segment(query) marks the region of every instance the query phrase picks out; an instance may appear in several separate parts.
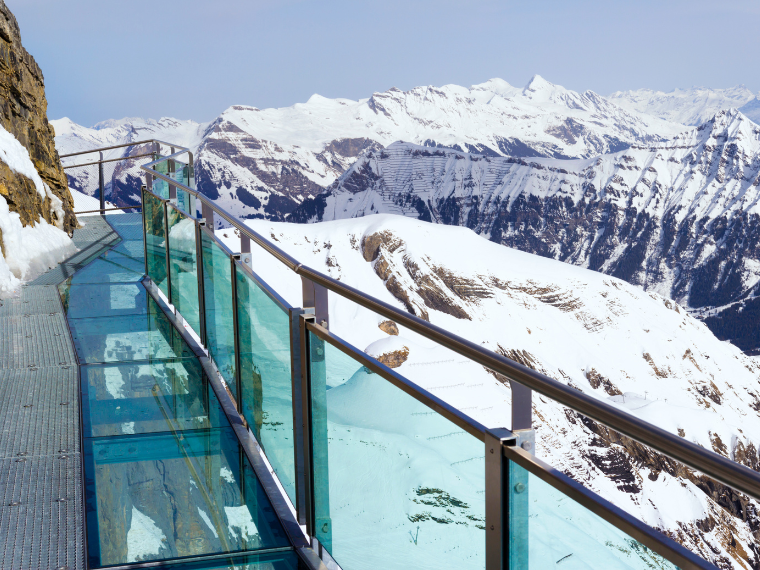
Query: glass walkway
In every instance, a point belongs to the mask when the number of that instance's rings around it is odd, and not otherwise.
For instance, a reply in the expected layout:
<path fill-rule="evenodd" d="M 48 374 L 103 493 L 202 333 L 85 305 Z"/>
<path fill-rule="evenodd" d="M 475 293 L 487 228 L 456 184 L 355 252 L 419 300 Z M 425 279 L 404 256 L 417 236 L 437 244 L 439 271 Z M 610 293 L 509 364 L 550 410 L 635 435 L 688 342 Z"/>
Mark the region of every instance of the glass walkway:
<path fill-rule="evenodd" d="M 141 283 L 145 266 L 141 214 L 109 215 L 107 220 L 124 240 L 58 286 L 80 366 L 81 406 L 88 566 L 92 568 L 208 555 L 250 553 L 246 558 L 194 563 L 187 568 L 296 568 L 297 557 L 241 446 L 198 358 Z"/>
<path fill-rule="evenodd" d="M 726 490 L 760 510 L 760 474 L 380 300 L 301 263 L 194 189 L 192 153 L 157 141 L 139 141 L 153 150 L 153 161 L 142 166 L 141 213 L 91 216 L 73 238 L 80 251 L 9 301 L 0 302 L 0 544 L 0 569 L 136 568 L 281 570 L 470 569 L 478 570 L 611 569 L 713 569 L 734 564 L 699 545 L 653 528 L 535 456 L 537 432 L 533 429 L 533 392 L 622 440 L 633 441 L 679 474 L 697 472 L 709 488 Z M 487 427 L 341 338 L 330 329 L 330 300 L 338 296 L 495 373 L 511 391 L 511 427 Z M 301 279 L 302 306 L 291 306 L 256 273 L 258 255 L 269 255 Z M 232 252 L 214 230 L 232 227 L 240 249 Z"/>

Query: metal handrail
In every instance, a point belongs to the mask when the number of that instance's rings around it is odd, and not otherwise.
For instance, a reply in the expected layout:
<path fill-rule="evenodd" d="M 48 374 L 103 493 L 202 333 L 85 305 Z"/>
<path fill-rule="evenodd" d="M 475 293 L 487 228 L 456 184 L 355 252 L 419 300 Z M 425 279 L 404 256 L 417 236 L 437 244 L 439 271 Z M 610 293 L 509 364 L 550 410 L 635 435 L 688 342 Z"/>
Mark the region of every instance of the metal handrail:
<path fill-rule="evenodd" d="M 760 474 L 749 468 L 633 416 L 540 373 L 369 295 L 304 265 L 242 222 L 197 190 L 190 188 L 155 170 L 152 166 L 190 150 L 184 148 L 174 154 L 140 166 L 148 173 L 173 185 L 177 188 L 194 196 L 239 231 L 241 235 L 249 238 L 296 273 L 337 294 L 387 318 L 392 319 L 431 340 L 559 403 L 714 479 L 719 482 L 760 501 Z"/>

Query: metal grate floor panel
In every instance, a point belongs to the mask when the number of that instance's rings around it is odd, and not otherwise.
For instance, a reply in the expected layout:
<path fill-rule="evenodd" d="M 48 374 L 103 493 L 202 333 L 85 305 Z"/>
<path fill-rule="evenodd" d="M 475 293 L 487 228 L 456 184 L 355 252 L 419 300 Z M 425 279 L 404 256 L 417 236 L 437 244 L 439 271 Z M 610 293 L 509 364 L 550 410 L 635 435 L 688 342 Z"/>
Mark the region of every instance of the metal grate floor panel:
<path fill-rule="evenodd" d="M 59 302 L 58 313 L 0 317 L 0 369 L 32 368 L 39 368 L 72 365 L 76 363 L 67 325 Z"/>

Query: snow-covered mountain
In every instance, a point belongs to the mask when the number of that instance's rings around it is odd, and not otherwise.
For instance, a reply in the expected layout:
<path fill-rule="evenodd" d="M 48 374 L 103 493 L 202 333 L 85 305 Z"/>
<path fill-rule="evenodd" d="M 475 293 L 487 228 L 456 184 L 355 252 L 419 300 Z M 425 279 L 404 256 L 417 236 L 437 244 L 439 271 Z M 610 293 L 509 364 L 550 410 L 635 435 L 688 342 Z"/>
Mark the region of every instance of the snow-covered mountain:
<path fill-rule="evenodd" d="M 59 153 L 65 154 L 88 148 L 131 142 L 152 137 L 187 146 L 195 151 L 196 177 L 199 188 L 238 216 L 281 220 L 306 198 L 313 197 L 334 182 L 364 150 L 378 149 L 400 140 L 433 147 L 441 146 L 495 156 L 589 157 L 637 145 L 657 143 L 681 132 L 684 127 L 622 108 L 593 92 L 576 93 L 536 76 L 523 88 L 514 87 L 499 78 L 475 86 L 418 87 L 405 92 L 395 88 L 358 101 L 312 96 L 308 102 L 278 109 L 262 109 L 233 105 L 208 125 L 166 118 L 159 121 L 126 119 L 106 121 L 90 129 L 73 124 L 67 119 L 53 121 Z"/>
<path fill-rule="evenodd" d="M 393 213 L 441 223 L 466 226 L 495 242 L 606 273 L 657 292 L 690 307 L 719 307 L 755 298 L 760 277 L 760 127 L 735 110 L 722 112 L 696 130 L 689 130 L 665 143 L 641 146 L 595 158 L 572 160 L 491 157 L 401 143 L 365 155 L 326 193 L 302 205 L 290 219 L 303 222 L 356 217 L 377 213 Z M 724 334 L 746 350 L 760 348 L 760 333 L 749 322 Z M 742 311 L 741 303 L 733 310 Z"/>
<path fill-rule="evenodd" d="M 489 242 L 466 228 L 438 225 L 396 216 L 380 215 L 311 225 L 250 221 L 250 226 L 307 265 L 546 374 L 581 391 L 757 470 L 760 435 L 758 364 L 729 343 L 722 342 L 678 304 L 616 278 Z M 336 361 L 328 354 L 329 390 L 327 394 L 331 437 L 346 447 L 331 446 L 330 454 L 350 453 L 351 470 L 342 470 L 331 483 L 343 493 L 331 519 L 334 528 L 350 526 L 360 536 L 373 535 L 378 520 L 402 534 L 418 525 L 427 545 L 446 539 L 448 531 L 477 540 L 482 503 L 482 443 L 470 450 L 465 435 L 453 442 L 439 436 L 448 432 L 422 422 L 430 415 L 410 410 L 409 398 L 367 374 L 362 365 Z M 649 524 L 663 530 L 721 568 L 760 568 L 758 505 L 540 396 L 534 398 L 537 455 Z M 504 379 L 340 297 L 330 295 L 330 330 L 489 427 L 509 426 L 511 394 Z M 573 542 L 581 517 L 567 517 L 566 503 L 538 500 L 535 525 L 553 525 L 552 542 L 535 546 L 553 562 L 571 553 L 578 567 L 659 568 L 641 560 L 646 554 L 615 538 L 610 549 L 625 562 L 584 558 L 598 553 Z M 293 305 L 301 305 L 301 280 L 260 248 L 254 248 L 255 270 Z M 410 544 L 398 557 L 408 562 L 430 554 L 430 567 L 443 551 Z M 370 465 L 373 475 L 399 484 L 378 486 L 370 499 L 359 473 Z M 418 489 L 434 489 L 449 502 L 420 500 Z M 240 243 L 232 231 L 218 230 L 217 235 L 236 250 Z M 405 502 L 383 490 L 400 486 L 409 491 Z M 274 355 L 280 341 L 274 337 L 263 340 Z M 444 554 L 457 560 L 468 552 L 452 549 Z M 476 567 L 472 560 L 461 560 L 461 567 Z"/>
<path fill-rule="evenodd" d="M 629 110 L 651 115 L 672 122 L 696 126 L 703 123 L 722 110 L 737 108 L 754 121 L 760 123 L 760 101 L 755 94 L 744 86 L 740 85 L 732 88 L 724 89 L 714 89 L 695 87 L 688 89 L 677 89 L 667 92 L 644 89 L 615 92 L 608 96 L 609 100 L 619 106 Z"/>

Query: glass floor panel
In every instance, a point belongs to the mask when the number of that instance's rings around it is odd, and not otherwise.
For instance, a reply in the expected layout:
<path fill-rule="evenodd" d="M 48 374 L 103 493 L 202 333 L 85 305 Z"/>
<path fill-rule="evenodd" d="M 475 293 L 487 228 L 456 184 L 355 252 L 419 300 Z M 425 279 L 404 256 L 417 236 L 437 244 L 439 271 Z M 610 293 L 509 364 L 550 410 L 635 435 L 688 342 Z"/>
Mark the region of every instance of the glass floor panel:
<path fill-rule="evenodd" d="M 113 263 L 118 266 L 131 271 L 142 273 L 145 271 L 145 265 L 143 259 L 136 259 L 118 251 L 111 249 L 100 256 L 100 259 Z"/>
<path fill-rule="evenodd" d="M 144 245 L 142 240 L 130 240 L 128 241 L 123 241 L 111 250 L 126 256 L 137 260 L 144 264 Z"/>
<path fill-rule="evenodd" d="M 104 365 L 89 365 L 81 367 L 82 407 L 84 437 L 97 437 L 229 427 L 229 423 L 197 358 L 188 358 L 154 362 Z"/>
<path fill-rule="evenodd" d="M 290 546 L 286 536 L 247 459 L 241 451 L 232 428 L 187 431 L 181 433 L 88 439 L 84 440 L 86 509 L 90 566 L 97 567 L 134 562 Z"/>
<path fill-rule="evenodd" d="M 137 282 L 142 280 L 144 273 L 144 265 L 138 270 L 131 269 L 115 262 L 112 258 L 108 260 L 98 258 L 81 270 L 76 273 L 71 279 L 72 284 Z"/>
<path fill-rule="evenodd" d="M 187 561 L 168 563 L 151 567 L 156 570 L 307 570 L 307 566 L 301 562 L 296 553 L 291 551 L 229 556 L 209 560 Z"/>
<path fill-rule="evenodd" d="M 77 318 L 100 317 L 104 315 L 120 316 L 133 315 L 142 315 L 159 310 L 155 303 L 148 304 L 149 296 L 144 286 L 140 283 L 73 284 L 67 281 L 60 287 L 64 310 L 68 318 L 73 319 Z"/>
<path fill-rule="evenodd" d="M 193 353 L 163 313 L 151 311 L 149 314 L 108 317 L 69 319 L 74 345 L 81 363 L 101 363 L 167 359 L 172 358 L 193 357 Z M 147 302 L 149 307 L 155 303 L 150 297 Z"/>

